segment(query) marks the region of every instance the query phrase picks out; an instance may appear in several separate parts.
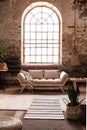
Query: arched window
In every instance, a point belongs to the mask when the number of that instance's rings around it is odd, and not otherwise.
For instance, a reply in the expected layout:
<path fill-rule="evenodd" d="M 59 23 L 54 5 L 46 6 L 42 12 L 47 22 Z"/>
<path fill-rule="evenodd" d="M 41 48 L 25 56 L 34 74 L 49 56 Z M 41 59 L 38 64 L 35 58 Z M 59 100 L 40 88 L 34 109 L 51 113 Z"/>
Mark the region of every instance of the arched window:
<path fill-rule="evenodd" d="M 45 64 L 49 63 L 54 64 L 54 63 L 58 64 L 62 64 L 61 63 L 62 52 L 61 54 L 62 49 L 61 46 L 62 48 L 62 21 L 60 13 L 57 8 L 52 5 L 52 4 L 45 2 L 36 2 L 26 8 L 22 16 L 22 51 L 21 55 L 22 57 L 22 63 L 42 63 L 40 64 L 47 63 Z"/>

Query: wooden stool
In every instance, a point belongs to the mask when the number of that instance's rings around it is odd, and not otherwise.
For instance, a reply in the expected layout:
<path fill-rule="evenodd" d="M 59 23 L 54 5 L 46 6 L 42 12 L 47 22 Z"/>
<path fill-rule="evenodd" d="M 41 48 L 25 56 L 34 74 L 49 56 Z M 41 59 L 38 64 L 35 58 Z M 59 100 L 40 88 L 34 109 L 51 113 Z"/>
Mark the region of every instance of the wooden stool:
<path fill-rule="evenodd" d="M 7 116 L 0 116 L 0 130 L 22 130 L 22 121 L 19 119 L 15 117 Z"/>

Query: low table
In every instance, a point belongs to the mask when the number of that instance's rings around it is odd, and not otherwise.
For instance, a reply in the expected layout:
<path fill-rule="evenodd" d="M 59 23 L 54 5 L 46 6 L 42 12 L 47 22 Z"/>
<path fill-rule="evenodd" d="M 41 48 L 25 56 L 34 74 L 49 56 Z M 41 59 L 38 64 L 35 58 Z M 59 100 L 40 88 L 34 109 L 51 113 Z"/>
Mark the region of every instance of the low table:
<path fill-rule="evenodd" d="M 76 83 L 79 82 L 87 82 L 87 78 L 69 78 L 69 81 L 72 81 L 73 83 L 74 88 L 76 89 Z"/>

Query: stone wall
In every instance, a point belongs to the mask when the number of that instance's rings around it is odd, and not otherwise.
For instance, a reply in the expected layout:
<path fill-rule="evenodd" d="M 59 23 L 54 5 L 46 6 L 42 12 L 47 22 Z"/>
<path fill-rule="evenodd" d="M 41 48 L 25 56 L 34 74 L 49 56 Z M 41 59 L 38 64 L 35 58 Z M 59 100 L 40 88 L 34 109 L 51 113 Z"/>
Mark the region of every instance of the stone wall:
<path fill-rule="evenodd" d="M 76 70 L 75 68 L 77 68 L 78 72 L 78 76 L 85 76 L 87 73 L 87 66 L 86 68 L 87 62 L 87 10 L 82 10 L 78 8 L 77 11 L 76 20 L 77 18 L 77 44 L 78 52 L 81 64 L 82 65 L 73 68 L 71 65 L 71 57 L 73 46 L 74 40 L 74 11 L 72 3 L 73 3 L 73 0 L 45 0 L 45 2 L 52 2 L 50 3 L 57 7 L 60 12 L 62 16 L 62 22 L 63 20 L 62 27 L 63 25 L 62 33 L 63 31 L 62 40 L 62 63 L 61 67 L 64 71 L 65 70 L 71 74 L 69 75 L 75 75 Z M 7 47 L 9 56 L 20 56 L 21 58 L 21 19 L 23 12 L 27 6 L 28 6 L 33 2 L 40 1 L 38 0 L 5 0 L 2 2 L 0 2 L 0 45 L 3 45 Z"/>

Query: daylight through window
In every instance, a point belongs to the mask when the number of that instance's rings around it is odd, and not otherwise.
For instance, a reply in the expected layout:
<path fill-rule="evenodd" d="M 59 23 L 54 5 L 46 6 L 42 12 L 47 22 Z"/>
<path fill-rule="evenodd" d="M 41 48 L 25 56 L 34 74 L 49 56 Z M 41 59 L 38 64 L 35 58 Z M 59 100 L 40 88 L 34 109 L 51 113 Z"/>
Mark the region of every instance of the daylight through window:
<path fill-rule="evenodd" d="M 59 59 L 61 58 L 60 53 L 61 44 L 60 43 L 61 29 L 60 25 L 61 25 L 59 16 L 58 15 L 55 11 L 50 8 L 43 5 L 42 7 L 38 6 L 28 11 L 24 18 L 23 25 L 23 62 L 26 63 L 60 63 L 61 60 Z"/>

